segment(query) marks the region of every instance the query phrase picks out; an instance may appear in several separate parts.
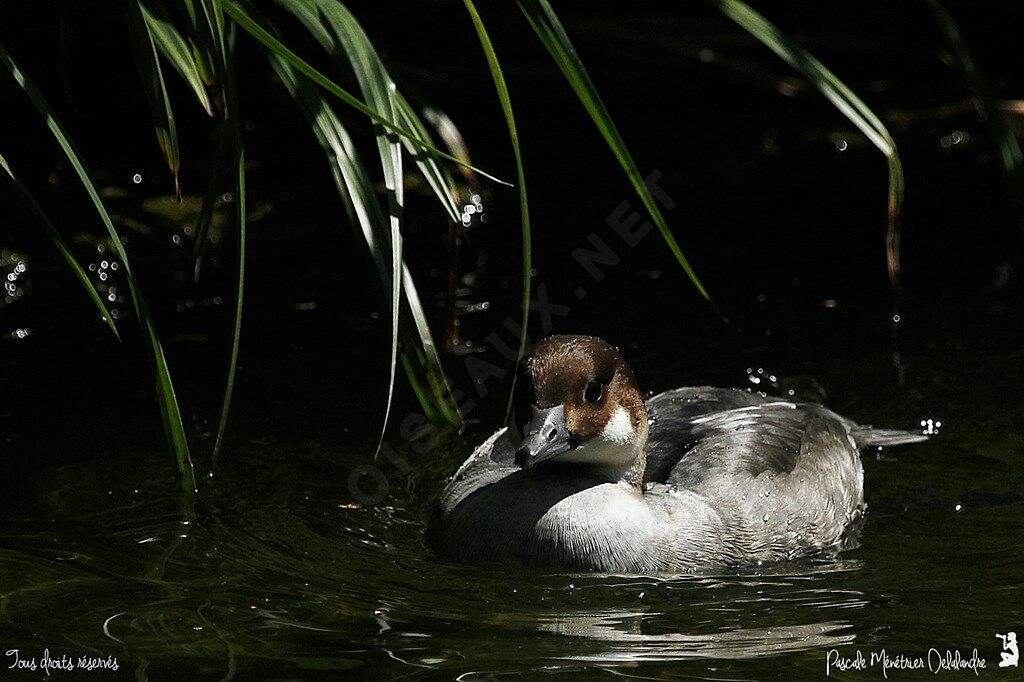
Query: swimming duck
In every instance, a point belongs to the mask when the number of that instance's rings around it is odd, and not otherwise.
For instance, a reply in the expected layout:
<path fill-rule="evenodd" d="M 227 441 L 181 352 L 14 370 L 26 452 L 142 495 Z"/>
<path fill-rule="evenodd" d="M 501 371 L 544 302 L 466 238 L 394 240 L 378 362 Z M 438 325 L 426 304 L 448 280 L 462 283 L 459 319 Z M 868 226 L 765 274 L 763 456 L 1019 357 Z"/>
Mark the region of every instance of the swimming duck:
<path fill-rule="evenodd" d="M 509 560 L 576 571 L 642 574 L 764 563 L 812 555 L 839 547 L 847 527 L 864 513 L 863 470 L 857 450 L 870 446 L 895 445 L 926 440 L 923 434 L 863 427 L 817 404 L 781 400 L 741 390 L 704 387 L 677 388 L 643 400 L 629 366 L 614 347 L 594 336 L 551 336 L 537 343 L 518 366 L 512 423 L 486 439 L 461 466 L 445 488 L 427 538 L 440 556 L 457 561 L 487 562 Z"/>

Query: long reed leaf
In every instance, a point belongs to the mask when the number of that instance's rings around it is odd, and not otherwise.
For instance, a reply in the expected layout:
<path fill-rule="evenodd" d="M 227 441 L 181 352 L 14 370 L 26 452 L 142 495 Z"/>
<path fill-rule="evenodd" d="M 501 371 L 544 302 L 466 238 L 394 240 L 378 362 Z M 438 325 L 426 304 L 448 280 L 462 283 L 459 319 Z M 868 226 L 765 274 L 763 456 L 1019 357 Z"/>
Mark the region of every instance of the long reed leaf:
<path fill-rule="evenodd" d="M 420 150 L 412 140 L 401 136 L 402 144 L 415 162 L 443 208 L 453 222 L 457 223 L 461 221 L 460 203 L 455 191 L 455 183 L 447 169 L 439 164 L 436 159 Z M 432 137 L 420 117 L 401 92 L 396 92 L 396 102 L 400 122 L 416 134 L 418 138 L 433 143 Z"/>
<path fill-rule="evenodd" d="M 279 77 L 310 121 L 312 129 L 329 161 L 332 174 L 352 223 L 361 233 L 384 290 L 394 293 L 392 256 L 383 246 L 391 238 L 389 221 L 376 198 L 372 182 L 344 126 L 320 93 L 288 61 L 268 50 L 267 55 Z M 403 308 L 404 314 L 410 316 L 408 323 L 400 322 L 398 326 L 400 337 L 399 354 L 411 384 L 428 418 L 433 422 L 460 423 L 461 419 L 440 365 L 440 359 L 430 333 L 417 291 L 408 269 L 402 266 L 402 290 L 407 304 Z M 425 371 L 429 367 L 437 369 Z"/>
<path fill-rule="evenodd" d="M 888 193 L 887 227 L 885 237 L 886 264 L 893 298 L 893 320 L 898 323 L 902 295 L 899 248 L 904 182 L 903 170 L 894 139 L 876 114 L 842 81 L 809 52 L 781 31 L 764 17 L 740 0 L 710 0 L 722 12 L 785 61 L 800 72 L 885 155 L 889 174 Z"/>
<path fill-rule="evenodd" d="M 365 242 L 384 291 L 391 292 L 393 271 L 383 246 L 389 238 L 389 223 L 376 197 L 373 180 L 359 159 L 352 141 L 340 120 L 322 95 L 285 60 L 271 52 L 266 52 L 271 64 L 310 122 L 312 131 L 321 145 L 328 160 L 338 191 L 353 226 L 357 228 Z M 424 367 L 440 367 L 440 358 L 430 335 L 422 305 L 411 275 L 406 267 L 402 267 L 402 289 L 408 305 L 403 307 L 404 313 L 411 316 L 409 323 L 399 323 L 399 356 L 428 420 L 458 425 L 460 419 L 451 390 L 444 379 L 443 372 L 425 372 Z"/>
<path fill-rule="evenodd" d="M 600 132 L 626 174 L 631 184 L 658 228 L 665 242 L 701 296 L 711 303 L 711 298 L 679 246 L 654 198 L 645 183 L 627 147 L 556 14 L 547 0 L 518 0 L 519 6 L 533 29 L 560 69 Z"/>
<path fill-rule="evenodd" d="M 523 355 L 526 347 L 531 285 L 532 257 L 530 216 L 524 167 L 516 124 L 509 93 L 502 69 L 485 26 L 477 9 L 472 0 L 464 0 L 485 55 L 499 99 L 508 130 L 517 169 L 518 190 L 521 225 L 522 259 L 522 282 L 521 303 L 522 307 L 521 336 L 517 354 L 517 362 Z M 515 388 L 515 378 L 513 383 L 506 412 L 506 422 L 511 415 L 512 399 Z"/>
<path fill-rule="evenodd" d="M 214 13 L 209 3 L 204 0 L 183 0 L 182 4 L 189 22 L 189 29 L 187 33 L 197 71 L 204 84 L 209 88 L 217 82 L 217 76 L 220 53 L 218 31 L 214 23 Z"/>
<path fill-rule="evenodd" d="M 385 116 L 397 124 L 409 129 L 417 138 L 434 144 L 424 123 L 402 95 L 396 89 L 392 97 L 382 86 L 393 81 L 362 27 L 347 8 L 334 0 L 281 0 L 281 4 L 298 18 L 330 54 L 340 61 L 343 55 L 335 54 L 340 46 L 355 75 L 367 105 L 383 116 L 389 113 L 389 97 L 394 100 L 397 116 Z M 420 169 L 424 177 L 451 219 L 457 223 L 460 219 L 459 204 L 453 190 L 454 184 L 432 156 L 423 152 L 411 138 L 400 136 L 401 141 Z"/>
<path fill-rule="evenodd" d="M 334 58 L 351 66 L 365 101 L 370 108 L 389 121 L 400 121 L 402 110 L 395 85 L 365 32 L 351 13 L 340 3 L 322 0 L 281 0 L 281 4 L 295 15 Z M 412 280 L 402 264 L 400 221 L 403 203 L 403 185 L 400 138 L 382 126 L 376 125 L 375 130 L 387 194 L 389 211 L 388 222 L 391 245 L 392 344 L 391 353 L 391 370 L 385 419 L 386 425 L 392 403 L 398 344 L 398 307 L 404 280 Z M 438 355 L 427 350 L 433 348 L 432 336 L 423 315 L 418 315 L 412 299 L 407 296 L 427 362 L 424 368 L 432 385 L 447 385 Z M 419 122 L 421 131 L 426 128 Z M 410 120 L 417 123 L 415 115 Z"/>
<path fill-rule="evenodd" d="M 143 18 L 156 45 L 168 61 L 179 73 L 193 91 L 200 103 L 209 115 L 213 114 L 212 106 L 202 78 L 188 43 L 174 25 L 163 6 L 155 0 L 138 0 Z"/>
<path fill-rule="evenodd" d="M 196 489 L 194 470 L 189 452 L 187 438 L 165 355 L 127 253 L 83 160 L 43 95 L 16 63 L 4 46 L 0 44 L 0 60 L 25 92 L 46 123 L 54 137 L 60 145 L 83 185 L 107 231 L 116 252 L 121 260 L 131 292 L 134 309 L 144 332 L 153 365 L 162 417 L 170 451 L 175 455 L 180 485 L 187 495 L 193 494 Z"/>
<path fill-rule="evenodd" d="M 194 273 L 195 282 L 199 281 L 204 255 L 209 245 L 208 236 L 213 220 L 213 216 L 217 201 L 222 194 L 224 174 L 230 160 L 232 144 L 228 121 L 222 119 L 214 134 L 215 141 L 213 157 L 207 177 L 207 183 L 194 229 L 195 240 L 193 249 Z"/>
<path fill-rule="evenodd" d="M 225 0 L 223 6 L 226 13 L 244 30 L 265 47 L 286 61 L 309 79 L 347 104 L 361 112 L 375 122 L 396 133 L 411 140 L 421 149 L 438 157 L 466 167 L 495 182 L 509 186 L 509 183 L 442 151 L 427 141 L 418 137 L 406 128 L 388 120 L 371 109 L 363 102 L 339 86 L 305 61 L 288 48 L 251 17 L 248 12 L 235 2 Z"/>
<path fill-rule="evenodd" d="M 235 188 L 236 270 L 231 343 L 222 404 L 211 461 L 212 471 L 223 444 L 235 383 L 242 326 L 246 264 L 247 214 L 245 157 L 242 136 L 242 124 L 235 77 L 236 73 L 234 55 L 230 51 L 231 39 L 221 42 L 228 51 L 221 56 L 220 69 L 223 76 L 226 124 L 230 127 L 231 148 L 233 152 Z"/>
<path fill-rule="evenodd" d="M 179 179 L 180 155 L 177 133 L 173 111 L 165 83 L 152 33 L 144 20 L 139 3 L 129 3 L 129 15 L 131 22 L 131 32 L 135 48 L 136 58 L 155 125 L 157 138 L 161 151 L 174 179 L 176 197 L 180 200 L 181 194 Z"/>
<path fill-rule="evenodd" d="M 1024 161 L 1019 143 L 1007 123 L 1005 115 L 999 107 L 984 75 L 977 65 L 967 44 L 960 31 L 956 22 L 944 5 L 937 0 L 927 0 L 937 24 L 952 50 L 970 87 L 978 114 L 987 124 L 998 148 L 1005 175 L 1012 178 L 1019 172 Z"/>
<path fill-rule="evenodd" d="M 51 240 L 72 271 L 115 336 L 120 340 L 120 336 L 110 311 L 86 273 L 72 253 L 68 245 L 30 191 L 16 175 L 4 157 L 0 154 L 0 165 L 10 178 L 18 194 L 26 204 L 33 215 L 44 229 Z"/>
<path fill-rule="evenodd" d="M 320 0 L 280 0 L 281 4 L 291 11 L 336 59 L 346 58 L 352 67 L 367 106 L 388 121 L 397 121 L 396 88 L 364 31 L 348 10 L 338 2 L 324 2 Z M 401 224 L 404 196 L 401 146 L 398 137 L 379 124 L 374 127 L 387 195 L 391 261 L 390 268 L 391 273 L 390 292 L 391 327 L 390 372 L 384 421 L 377 452 L 381 446 L 392 407 L 397 366 L 399 313 L 402 285 Z M 345 55 L 336 54 L 339 46 Z"/>

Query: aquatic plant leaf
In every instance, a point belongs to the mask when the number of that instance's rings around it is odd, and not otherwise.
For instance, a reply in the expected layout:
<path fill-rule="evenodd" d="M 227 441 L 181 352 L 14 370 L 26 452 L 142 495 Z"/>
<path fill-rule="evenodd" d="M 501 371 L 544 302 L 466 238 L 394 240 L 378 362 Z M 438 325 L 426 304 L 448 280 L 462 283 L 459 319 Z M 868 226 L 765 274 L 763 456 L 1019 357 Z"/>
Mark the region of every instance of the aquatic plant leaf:
<path fill-rule="evenodd" d="M 365 103 L 379 114 L 412 132 L 416 137 L 434 145 L 428 130 L 420 117 L 396 88 L 390 94 L 384 87 L 393 81 L 361 25 L 345 6 L 331 0 L 282 0 L 281 4 L 299 18 L 327 52 L 340 62 L 343 56 L 337 53 L 340 46 L 358 81 Z M 399 135 L 401 142 L 416 163 L 444 209 L 452 220 L 458 222 L 460 218 L 459 202 L 455 195 L 450 175 L 442 171 L 436 159 L 422 150 L 413 139 Z M 397 116 L 391 116 L 387 107 L 388 98 L 394 99 Z M 378 130 L 378 146 L 382 135 Z"/>
<path fill-rule="evenodd" d="M 654 198 L 645 183 L 626 145 L 556 14 L 547 0 L 518 0 L 519 6 L 533 29 L 560 69 L 595 124 L 627 176 L 670 250 L 702 297 L 711 303 L 711 298 L 679 246 Z"/>
<path fill-rule="evenodd" d="M 412 140 L 402 137 L 401 141 L 407 152 L 413 159 L 444 210 L 447 212 L 449 219 L 456 223 L 460 221 L 461 206 L 455 191 L 455 184 L 450 173 L 431 156 L 421 151 Z M 396 92 L 396 104 L 400 123 L 411 130 L 421 139 L 427 140 L 433 144 L 433 140 L 426 126 L 416 111 L 400 92 Z"/>
<path fill-rule="evenodd" d="M 222 447 L 234 391 L 242 326 L 246 264 L 247 216 L 245 156 L 242 137 L 242 122 L 235 77 L 234 55 L 229 52 L 223 55 L 219 70 L 224 76 L 225 121 L 228 125 L 234 164 L 235 195 L 234 199 L 236 238 L 236 271 L 231 342 L 224 390 L 211 462 L 212 471 Z M 229 39 L 223 43 L 229 45 L 234 42 Z"/>
<path fill-rule="evenodd" d="M 889 174 L 887 224 L 885 243 L 887 267 L 893 299 L 894 320 L 898 321 L 901 293 L 900 258 L 899 254 L 900 226 L 904 193 L 904 178 L 902 165 L 892 136 L 876 114 L 837 77 L 814 56 L 761 15 L 740 0 L 710 0 L 718 9 L 798 71 L 842 113 L 885 155 Z"/>
<path fill-rule="evenodd" d="M 320 91 L 285 59 L 268 50 L 267 55 L 276 72 L 310 122 L 312 131 L 321 145 L 351 222 L 360 232 L 384 290 L 393 293 L 393 254 L 385 246 L 391 239 L 389 219 L 384 213 L 375 193 L 372 180 L 357 152 L 349 134 Z M 408 319 L 399 322 L 399 355 L 408 377 L 427 418 L 434 423 L 460 424 L 461 420 L 441 365 L 414 282 L 407 268 L 401 267 L 402 289 L 407 305 L 401 307 L 401 314 Z"/>
<path fill-rule="evenodd" d="M 10 178 L 18 194 L 26 204 L 30 211 L 46 232 L 48 236 L 62 256 L 93 302 L 102 317 L 116 337 L 120 340 L 120 336 L 110 311 L 86 273 L 72 253 L 68 245 L 30 191 L 16 175 L 4 157 L 0 154 L 0 165 Z"/>
<path fill-rule="evenodd" d="M 315 0 L 281 0 L 281 4 L 294 14 L 336 60 L 346 59 L 351 64 L 365 102 L 369 108 L 388 121 L 397 121 L 396 88 L 364 31 L 348 10 L 341 3 Z M 402 286 L 401 223 L 404 199 L 401 146 L 398 136 L 378 124 L 374 128 L 387 196 L 391 262 L 390 301 L 392 339 L 390 353 L 390 372 L 384 421 L 380 440 L 377 447 L 379 453 L 392 407 L 397 366 L 399 313 Z M 338 54 L 339 46 L 345 54 Z"/>
<path fill-rule="evenodd" d="M 353 15 L 342 4 L 320 0 L 281 0 L 281 4 L 298 18 L 329 54 L 344 65 L 351 66 L 366 104 L 386 120 L 394 122 L 401 118 L 401 108 L 396 87 L 367 35 Z M 392 324 L 391 373 L 385 416 L 386 425 L 392 403 L 398 344 L 398 313 L 402 289 L 406 281 L 411 282 L 411 276 L 404 267 L 401 255 L 401 239 L 400 222 L 404 199 L 400 138 L 382 125 L 376 125 L 375 130 L 387 194 L 388 210 L 387 230 L 379 225 L 377 243 L 384 243 L 383 234 L 390 234 L 391 249 L 390 280 Z M 419 344 L 426 362 L 424 368 L 430 385 L 439 389 L 436 396 L 453 407 L 446 379 L 428 326 L 413 288 L 406 296 L 420 340 Z"/>
<path fill-rule="evenodd" d="M 934 19 L 951 48 L 965 76 L 972 93 L 978 113 L 986 122 L 999 149 L 1000 157 L 1006 177 L 1014 177 L 1019 171 L 1024 161 L 1019 143 L 1007 123 L 1005 115 L 1000 109 L 984 75 L 977 65 L 968 46 L 951 14 L 938 0 L 926 0 L 932 10 Z"/>
<path fill-rule="evenodd" d="M 170 372 L 162 346 L 124 246 L 116 230 L 83 159 L 71 141 L 61 123 L 43 95 L 16 63 L 4 46 L 0 43 L 0 60 L 9 71 L 43 118 L 54 137 L 61 147 L 82 183 L 99 217 L 106 228 L 116 253 L 121 260 L 130 289 L 134 309 L 144 332 L 152 363 L 164 428 L 170 450 L 175 456 L 179 481 L 184 493 L 191 497 L 196 488 L 194 472 L 185 431 Z"/>
<path fill-rule="evenodd" d="M 179 180 L 180 160 L 180 152 L 174 116 L 152 34 L 142 17 L 138 3 L 129 3 L 129 14 L 136 59 L 155 126 L 158 143 L 165 160 L 174 178 L 175 192 L 180 201 L 181 195 Z"/>
<path fill-rule="evenodd" d="M 212 106 L 205 86 L 188 43 L 174 25 L 163 6 L 154 0 L 137 0 L 144 21 L 155 44 L 167 60 L 187 82 L 208 114 L 213 115 Z"/>
<path fill-rule="evenodd" d="M 298 71 L 322 88 L 384 127 L 412 141 L 422 150 L 438 157 L 468 168 L 493 181 L 505 185 L 511 184 L 442 151 L 427 141 L 418 137 L 405 127 L 398 125 L 375 112 L 363 102 L 339 86 L 293 52 L 250 16 L 248 12 L 238 4 L 229 0 L 224 0 L 223 5 L 225 12 L 242 28 L 266 48 L 289 63 Z"/>
<path fill-rule="evenodd" d="M 524 355 L 527 338 L 532 264 L 531 227 L 525 173 L 514 114 L 508 89 L 501 66 L 483 21 L 472 0 L 464 0 L 485 55 L 503 111 L 516 164 L 521 225 L 522 259 L 522 288 L 521 299 L 522 307 L 521 336 L 517 354 L 517 361 Z M 511 412 L 515 384 L 513 379 L 505 419 L 507 423 Z"/>
<path fill-rule="evenodd" d="M 215 131 L 215 148 L 199 213 L 197 217 L 194 230 L 195 240 L 193 248 L 194 272 L 195 282 L 199 281 L 204 254 L 209 245 L 208 237 L 212 222 L 217 200 L 221 197 L 224 183 L 224 176 L 231 154 L 231 137 L 229 133 L 227 120 L 222 120 Z"/>
<path fill-rule="evenodd" d="M 185 14 L 189 21 L 188 37 L 197 71 L 204 84 L 209 88 L 214 86 L 217 81 L 217 72 L 220 62 L 221 49 L 220 30 L 215 23 L 216 13 L 211 3 L 204 0 L 183 0 L 182 5 L 185 10 Z"/>

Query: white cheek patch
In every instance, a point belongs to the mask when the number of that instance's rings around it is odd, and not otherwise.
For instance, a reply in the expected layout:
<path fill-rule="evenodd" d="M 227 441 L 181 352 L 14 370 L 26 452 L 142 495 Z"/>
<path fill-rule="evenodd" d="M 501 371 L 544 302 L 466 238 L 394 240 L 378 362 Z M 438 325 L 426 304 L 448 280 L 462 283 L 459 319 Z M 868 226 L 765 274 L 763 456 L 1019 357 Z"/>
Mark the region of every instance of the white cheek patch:
<path fill-rule="evenodd" d="M 621 466 L 632 462 L 636 457 L 641 446 L 637 441 L 631 418 L 626 410 L 619 405 L 614 412 L 602 432 L 574 449 L 557 456 L 558 461 Z"/>
<path fill-rule="evenodd" d="M 635 436 L 631 418 L 626 410 L 620 406 L 617 406 L 611 418 L 598 438 L 609 442 L 623 445 L 633 440 Z"/>

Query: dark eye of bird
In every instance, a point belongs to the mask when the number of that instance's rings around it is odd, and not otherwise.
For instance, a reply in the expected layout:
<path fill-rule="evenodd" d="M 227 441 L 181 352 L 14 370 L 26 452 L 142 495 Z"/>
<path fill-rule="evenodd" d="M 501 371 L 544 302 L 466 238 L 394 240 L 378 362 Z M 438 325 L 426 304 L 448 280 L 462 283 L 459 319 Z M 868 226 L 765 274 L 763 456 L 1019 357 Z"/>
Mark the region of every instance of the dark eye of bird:
<path fill-rule="evenodd" d="M 591 380 L 587 386 L 584 395 L 585 400 L 590 403 L 595 404 L 599 402 L 602 396 L 603 390 L 603 386 L 598 380 Z"/>

